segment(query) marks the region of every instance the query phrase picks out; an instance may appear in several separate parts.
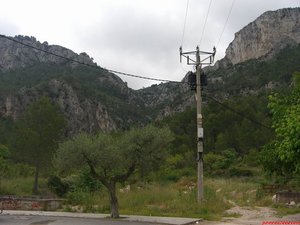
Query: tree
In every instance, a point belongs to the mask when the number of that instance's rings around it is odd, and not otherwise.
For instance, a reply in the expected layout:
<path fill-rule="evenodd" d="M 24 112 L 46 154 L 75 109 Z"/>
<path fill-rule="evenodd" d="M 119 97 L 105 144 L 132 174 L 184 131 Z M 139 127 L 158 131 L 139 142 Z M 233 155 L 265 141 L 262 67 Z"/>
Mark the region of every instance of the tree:
<path fill-rule="evenodd" d="M 287 177 L 291 177 L 295 174 L 300 174 L 300 105 L 300 72 L 294 73 L 294 88 L 289 95 L 281 95 L 277 93 L 270 96 L 269 101 L 270 101 L 268 107 L 270 108 L 272 115 L 272 125 L 275 131 L 275 139 L 270 143 L 264 147 L 261 159 L 263 165 L 266 171 L 279 175 L 283 175 Z"/>
<path fill-rule="evenodd" d="M 142 176 L 158 168 L 167 156 L 166 148 L 172 139 L 171 132 L 165 128 L 157 128 L 153 126 L 149 126 L 139 129 L 133 129 L 129 131 L 117 134 L 106 134 L 102 133 L 96 136 L 93 136 L 82 133 L 63 143 L 59 147 L 54 159 L 54 165 L 61 171 L 69 171 L 73 172 L 82 168 L 83 164 L 89 167 L 91 173 L 94 179 L 99 180 L 105 186 L 108 191 L 110 201 L 111 213 L 111 217 L 115 218 L 119 217 L 118 204 L 118 200 L 116 194 L 116 184 L 126 182 L 134 173 L 138 173 Z"/>
<path fill-rule="evenodd" d="M 63 132 L 66 124 L 63 116 L 58 107 L 52 104 L 49 98 L 45 97 L 42 97 L 27 108 L 27 109 L 23 116 L 16 122 L 14 130 L 14 136 L 12 146 L 14 151 L 14 155 L 18 160 L 27 162 L 35 166 L 35 175 L 33 189 L 33 194 L 38 194 L 38 180 L 40 169 L 50 165 L 53 152 L 57 146 L 58 142 L 63 136 Z"/>

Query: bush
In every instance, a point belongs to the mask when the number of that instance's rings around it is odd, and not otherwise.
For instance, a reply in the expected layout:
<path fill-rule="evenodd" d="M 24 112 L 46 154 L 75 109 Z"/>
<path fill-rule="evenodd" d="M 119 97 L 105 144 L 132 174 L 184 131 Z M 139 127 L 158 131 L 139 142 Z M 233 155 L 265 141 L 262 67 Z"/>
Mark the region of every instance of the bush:
<path fill-rule="evenodd" d="M 229 175 L 231 176 L 242 177 L 242 176 L 246 177 L 253 176 L 253 172 L 250 170 L 246 168 L 234 166 L 230 168 L 229 171 Z"/>
<path fill-rule="evenodd" d="M 252 149 L 247 153 L 249 154 L 244 155 L 243 159 L 243 163 L 249 166 L 254 167 L 258 167 L 259 163 L 260 156 L 260 152 L 256 149 Z"/>
<path fill-rule="evenodd" d="M 47 185 L 51 191 L 53 191 L 57 196 L 61 197 L 65 195 L 68 191 L 69 189 L 69 185 L 61 180 L 58 176 L 53 175 L 48 178 L 48 180 Z"/>
<path fill-rule="evenodd" d="M 216 153 L 210 152 L 204 155 L 204 165 L 206 169 L 207 172 L 211 175 L 218 175 L 216 176 L 223 175 L 231 175 L 229 174 L 228 174 L 228 170 L 233 164 L 237 162 L 237 155 L 235 150 L 233 149 L 227 149 L 220 153 Z"/>

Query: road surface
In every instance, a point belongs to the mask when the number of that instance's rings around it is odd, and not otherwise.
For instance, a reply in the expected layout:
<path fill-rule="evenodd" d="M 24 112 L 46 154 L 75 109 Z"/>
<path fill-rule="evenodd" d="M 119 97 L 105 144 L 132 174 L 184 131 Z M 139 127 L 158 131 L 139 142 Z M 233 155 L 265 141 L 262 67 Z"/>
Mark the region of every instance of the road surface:
<path fill-rule="evenodd" d="M 44 216 L 33 216 L 11 215 L 0 215 L 0 224 L 3 225 L 158 225 L 158 223 L 136 222 L 125 221 L 121 220 L 103 219 L 81 218 L 56 217 Z"/>

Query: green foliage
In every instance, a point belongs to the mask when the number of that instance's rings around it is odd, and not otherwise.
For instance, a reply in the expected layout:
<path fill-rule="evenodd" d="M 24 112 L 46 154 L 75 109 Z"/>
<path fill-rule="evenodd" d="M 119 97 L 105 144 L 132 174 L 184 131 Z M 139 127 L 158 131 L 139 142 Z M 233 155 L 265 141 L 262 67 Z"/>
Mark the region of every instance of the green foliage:
<path fill-rule="evenodd" d="M 248 153 L 248 154 L 243 157 L 242 163 L 249 166 L 254 167 L 259 167 L 260 163 L 259 162 L 259 154 L 260 152 L 256 149 L 251 149 Z"/>
<path fill-rule="evenodd" d="M 13 120 L 12 122 L 11 118 L 4 117 L 0 117 L 0 144 L 8 145 L 7 144 L 9 143 L 9 139 L 11 135 L 13 126 Z"/>
<path fill-rule="evenodd" d="M 29 165 L 30 164 L 22 163 L 17 163 L 10 160 L 8 160 L 8 168 L 5 175 L 5 178 L 9 179 L 12 178 L 20 178 L 20 177 L 24 178 L 33 177 L 35 169 L 35 168 Z"/>
<path fill-rule="evenodd" d="M 253 176 L 253 172 L 248 168 L 245 166 L 232 166 L 231 168 L 230 166 L 228 173 L 230 177 L 249 177 Z"/>
<path fill-rule="evenodd" d="M 8 168 L 8 163 L 6 158 L 8 157 L 9 153 L 9 151 L 7 147 L 3 145 L 0 144 L 0 192 L 1 190 L 1 181 L 3 177 L 4 177 L 7 172 Z"/>
<path fill-rule="evenodd" d="M 141 129 L 133 129 L 127 132 L 116 134 L 106 134 L 102 133 L 96 136 L 92 136 L 82 133 L 67 141 L 60 145 L 54 160 L 56 167 L 63 171 L 75 169 L 81 169 L 83 165 L 94 166 L 100 174 L 107 178 L 120 177 L 128 172 L 131 166 L 134 166 L 141 175 L 151 172 L 151 170 L 159 166 L 159 165 L 166 156 L 166 147 L 172 137 L 169 130 L 156 128 L 152 126 L 149 126 Z"/>
<path fill-rule="evenodd" d="M 49 164 L 53 151 L 57 145 L 58 141 L 62 138 L 63 131 L 65 126 L 65 122 L 63 116 L 57 106 L 52 105 L 49 98 L 43 97 L 28 107 L 24 115 L 16 122 L 14 132 L 14 139 L 11 143 L 14 155 L 18 159 L 30 163 L 36 166 L 38 163 L 40 166 Z"/>
<path fill-rule="evenodd" d="M 120 78 L 104 69 L 100 68 L 96 69 L 84 66 L 80 66 L 72 67 L 68 64 L 37 63 L 29 67 L 15 70 L 11 70 L 4 72 L 0 72 L 0 97 L 17 93 L 18 90 L 25 87 L 33 90 L 41 96 L 46 95 L 53 99 L 57 99 L 60 91 L 48 84 L 53 79 L 69 84 L 76 93 L 80 101 L 81 100 L 87 98 L 93 102 L 97 101 L 104 105 L 110 115 L 117 124 L 119 128 L 128 129 L 130 125 L 137 125 L 141 123 L 143 124 L 150 121 L 149 117 L 144 116 L 147 111 L 143 106 L 143 103 L 138 101 L 134 102 L 130 101 L 130 90 Z M 1 131 L 1 118 L 0 120 L 0 133 Z"/>
<path fill-rule="evenodd" d="M 54 163 L 60 171 L 73 172 L 77 172 L 84 166 L 88 167 L 92 175 L 92 179 L 100 181 L 107 189 L 110 197 L 111 213 L 111 217 L 119 217 L 118 206 L 118 202 L 116 194 L 116 183 L 124 183 L 134 174 L 143 177 L 154 170 L 159 168 L 164 161 L 167 155 L 167 147 L 172 138 L 171 132 L 165 128 L 157 128 L 153 126 L 146 126 L 148 127 L 137 129 L 133 129 L 129 131 L 115 134 L 105 134 L 101 133 L 97 136 L 93 136 L 82 133 L 63 143 L 59 147 L 54 159 Z"/>
<path fill-rule="evenodd" d="M 93 177 L 89 168 L 88 167 L 84 167 L 80 172 L 79 170 L 79 174 L 76 180 L 73 184 L 72 188 L 75 190 L 80 190 L 88 192 L 94 192 L 100 190 L 101 186 L 101 185 L 100 181 L 99 181 Z"/>
<path fill-rule="evenodd" d="M 277 88 L 283 90 L 288 87 L 292 77 L 291 75 L 296 71 L 300 71 L 300 66 L 299 62 L 300 54 L 300 44 L 296 47 L 288 47 L 282 50 L 274 57 L 268 60 L 258 60 L 254 59 L 229 67 L 225 69 L 221 68 L 215 71 L 211 71 L 209 74 L 210 77 L 222 77 L 224 82 L 209 83 L 208 88 L 210 92 L 215 93 L 222 95 L 222 93 L 227 94 L 235 95 L 239 94 L 243 90 L 258 90 L 265 87 L 271 80 L 274 83 L 278 83 Z"/>
<path fill-rule="evenodd" d="M 68 191 L 69 189 L 69 185 L 61 180 L 58 176 L 52 175 L 48 178 L 47 183 L 47 185 L 50 190 L 54 192 L 57 196 L 61 197 L 65 195 Z"/>
<path fill-rule="evenodd" d="M 29 106 L 22 118 L 21 118 L 15 123 L 14 134 L 11 143 L 12 153 L 17 160 L 29 163 L 36 167 L 36 177 L 34 185 L 34 192 L 37 192 L 37 181 L 40 169 L 45 168 L 50 166 L 52 155 L 54 150 L 57 146 L 58 142 L 63 136 L 63 132 L 65 125 L 64 118 L 57 106 L 52 105 L 49 98 L 43 97 L 36 102 Z"/>
<path fill-rule="evenodd" d="M 270 201 L 265 204 L 265 198 L 257 199 L 256 194 L 259 184 L 245 179 L 217 179 L 205 178 L 204 194 L 205 198 L 204 204 L 198 204 L 197 199 L 196 183 L 194 179 L 181 178 L 178 182 L 166 183 L 162 184 L 156 183 L 139 183 L 131 185 L 131 190 L 127 193 L 118 193 L 118 197 L 120 201 L 120 210 L 121 214 L 127 214 L 159 216 L 171 216 L 195 218 L 202 218 L 212 220 L 221 219 L 224 214 L 224 211 L 232 207 L 232 204 L 236 203 L 240 206 L 271 205 Z M 68 203 L 76 207 L 69 206 L 69 209 L 80 208 L 88 212 L 109 213 L 109 208 L 107 204 L 108 198 L 105 194 L 104 189 L 99 192 L 89 193 L 77 191 L 67 195 Z M 270 199 L 269 195 L 266 199 Z"/>
<path fill-rule="evenodd" d="M 210 152 L 204 155 L 204 159 L 205 171 L 207 174 L 215 176 L 215 175 L 219 175 L 236 176 L 243 176 L 242 171 L 240 175 L 237 170 L 239 170 L 234 166 L 239 162 L 236 151 L 233 149 L 227 149 L 220 153 L 218 153 Z"/>
<path fill-rule="evenodd" d="M 68 192 L 66 196 L 68 203 L 75 205 L 82 205 L 86 207 L 87 208 L 91 208 L 92 203 L 94 203 L 94 198 L 93 194 L 86 192 L 85 192 L 81 190 L 76 190 Z"/>
<path fill-rule="evenodd" d="M 279 175 L 290 176 L 300 173 L 300 160 L 299 162 L 300 154 L 300 84 L 299 82 L 300 72 L 294 74 L 295 85 L 291 93 L 284 95 L 276 93 L 269 97 L 269 107 L 272 113 L 272 125 L 275 130 L 275 134 L 276 136 L 274 140 L 264 147 L 264 150 L 261 155 L 261 160 L 264 167 L 267 172 Z"/>
<path fill-rule="evenodd" d="M 250 118 L 266 126 L 270 126 L 269 112 L 267 108 L 267 101 L 265 95 L 250 95 L 252 96 L 234 97 L 223 102 L 221 102 L 229 108 L 226 108 L 214 102 L 210 102 L 207 107 L 204 108 L 204 116 L 205 144 L 204 146 L 207 151 L 221 152 L 229 148 L 233 148 L 238 154 L 243 155 L 247 154 L 252 149 L 258 149 L 270 140 L 273 136 L 273 131 L 251 121 L 246 118 Z"/>
<path fill-rule="evenodd" d="M 269 127 L 271 122 L 267 105 L 267 100 L 265 94 L 239 97 L 232 97 L 223 102 L 229 109 L 213 101 L 209 101 L 204 106 L 203 112 L 204 140 L 204 149 L 205 171 L 210 175 L 225 175 L 230 176 L 230 174 L 245 174 L 250 175 L 251 171 L 243 171 L 246 169 L 239 166 L 232 168 L 232 173 L 229 173 L 229 169 L 236 163 L 245 163 L 251 167 L 256 167 L 258 159 L 258 149 L 270 141 L 273 136 L 273 131 L 250 121 L 244 117 L 235 113 L 237 112 L 263 124 Z M 170 151 L 171 155 L 167 160 L 161 173 L 165 173 L 165 176 L 161 176 L 157 179 L 177 180 L 183 175 L 181 171 L 192 171 L 196 169 L 196 109 L 189 108 L 183 112 L 167 118 L 157 123 L 161 125 L 168 126 L 175 135 L 175 138 L 171 145 Z M 188 174 L 193 175 L 193 173 Z"/>
<path fill-rule="evenodd" d="M 27 196 L 32 195 L 32 190 L 33 176 L 29 176 L 31 177 L 14 177 L 6 178 L 2 180 L 1 188 L 0 192 L 4 195 L 6 195 Z M 41 178 L 39 183 L 39 187 L 43 193 L 43 194 L 48 195 L 49 195 L 49 191 L 47 191 L 46 179 Z"/>
<path fill-rule="evenodd" d="M 10 152 L 7 146 L 0 144 L 0 158 L 4 158 L 3 159 L 7 158 L 10 154 Z"/>

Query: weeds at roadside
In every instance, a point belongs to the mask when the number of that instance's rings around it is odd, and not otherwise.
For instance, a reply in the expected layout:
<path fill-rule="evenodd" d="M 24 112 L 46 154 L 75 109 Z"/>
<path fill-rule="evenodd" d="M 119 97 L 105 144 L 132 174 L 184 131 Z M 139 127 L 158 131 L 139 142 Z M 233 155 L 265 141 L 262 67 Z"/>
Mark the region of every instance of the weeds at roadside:
<path fill-rule="evenodd" d="M 201 218 L 209 220 L 218 220 L 224 217 L 239 217 L 239 214 L 229 214 L 224 211 L 235 206 L 245 206 L 249 207 L 264 206 L 275 207 L 279 215 L 283 215 L 296 213 L 300 213 L 300 208 L 289 208 L 279 205 L 274 205 L 272 201 L 272 195 L 263 193 L 260 188 L 260 183 L 251 180 L 237 179 L 205 178 L 204 194 L 205 200 L 201 203 L 197 202 L 196 180 L 191 178 L 182 178 L 176 183 L 139 183 L 130 186 L 130 191 L 124 193 L 118 192 L 118 196 L 120 209 L 120 214 L 126 214 L 152 216 L 167 216 L 186 217 Z M 109 200 L 105 189 L 101 188 L 99 191 L 89 192 L 85 190 L 75 189 L 66 195 L 66 204 L 61 211 L 76 212 L 105 213 L 110 213 Z M 15 178 L 17 179 L 3 180 L 2 185 L 4 192 L 13 195 L 30 195 L 32 188 L 32 178 Z M 46 179 L 41 179 L 41 190 L 45 190 Z"/>

